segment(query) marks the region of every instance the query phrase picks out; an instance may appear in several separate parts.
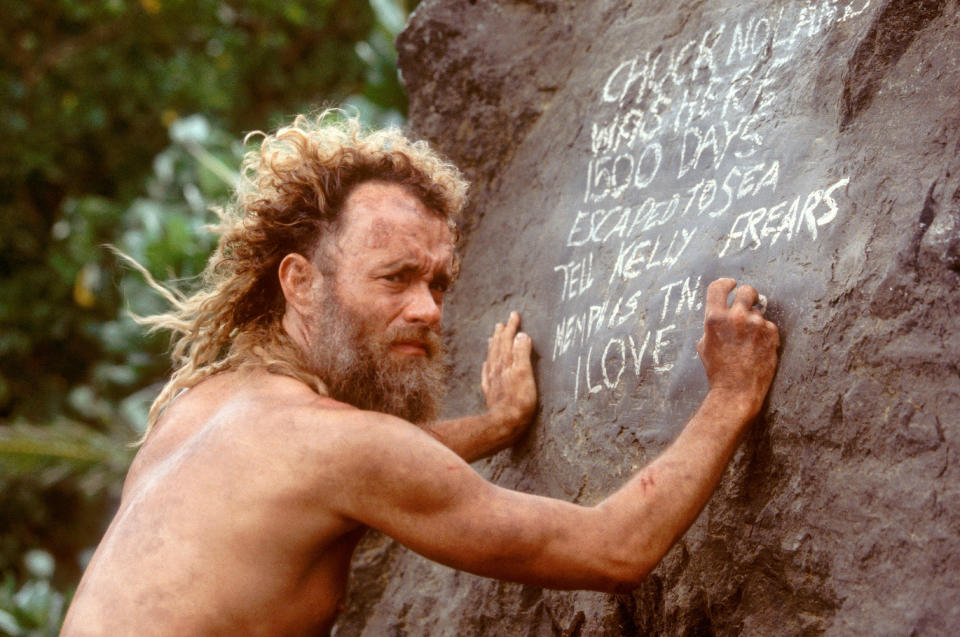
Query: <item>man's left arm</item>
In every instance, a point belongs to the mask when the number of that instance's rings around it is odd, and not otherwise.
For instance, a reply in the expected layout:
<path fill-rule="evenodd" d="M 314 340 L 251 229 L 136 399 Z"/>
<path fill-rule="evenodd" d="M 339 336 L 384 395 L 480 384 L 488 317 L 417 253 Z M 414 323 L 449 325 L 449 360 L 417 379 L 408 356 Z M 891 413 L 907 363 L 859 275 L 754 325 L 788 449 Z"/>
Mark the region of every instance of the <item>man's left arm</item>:
<path fill-rule="evenodd" d="M 532 341 L 526 333 L 519 331 L 520 317 L 516 312 L 512 312 L 506 324 L 497 324 L 493 336 L 489 339 L 487 358 L 483 365 L 481 387 L 486 399 L 487 413 L 429 424 L 423 428 L 469 463 L 481 459 L 513 444 L 530 424 L 536 410 L 537 394 L 531 361 Z"/>

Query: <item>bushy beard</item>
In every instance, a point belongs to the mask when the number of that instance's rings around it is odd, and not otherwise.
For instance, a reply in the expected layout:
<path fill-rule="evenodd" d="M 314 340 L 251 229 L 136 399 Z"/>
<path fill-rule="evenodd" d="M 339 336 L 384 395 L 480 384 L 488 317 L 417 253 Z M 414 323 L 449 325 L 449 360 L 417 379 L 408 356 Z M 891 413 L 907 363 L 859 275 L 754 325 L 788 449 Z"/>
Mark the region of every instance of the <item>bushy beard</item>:
<path fill-rule="evenodd" d="M 419 327 L 389 328 L 378 336 L 365 323 L 362 316 L 342 303 L 333 285 L 328 285 L 318 302 L 311 331 L 313 340 L 309 361 L 314 371 L 326 384 L 332 398 L 368 410 L 391 414 L 415 423 L 426 423 L 434 418 L 446 388 L 445 350 L 439 334 L 425 326 Z M 401 356 L 392 351 L 391 344 L 406 340 L 423 341 L 427 356 Z"/>

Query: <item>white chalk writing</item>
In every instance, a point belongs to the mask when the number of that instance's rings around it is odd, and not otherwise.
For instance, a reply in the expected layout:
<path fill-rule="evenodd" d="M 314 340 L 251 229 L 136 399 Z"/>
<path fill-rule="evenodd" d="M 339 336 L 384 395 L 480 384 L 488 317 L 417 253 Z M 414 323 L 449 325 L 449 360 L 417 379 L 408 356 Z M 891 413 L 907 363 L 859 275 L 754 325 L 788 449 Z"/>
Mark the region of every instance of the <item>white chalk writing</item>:
<path fill-rule="evenodd" d="M 812 39 L 838 23 L 856 18 L 867 10 L 871 0 L 824 0 L 781 5 L 778 9 L 708 26 L 705 30 L 671 45 L 627 54 L 603 79 L 598 104 L 584 134 L 589 136 L 590 157 L 586 163 L 584 194 L 566 228 L 563 262 L 556 265 L 560 310 L 553 338 L 551 359 L 575 362 L 572 384 L 575 397 L 616 389 L 629 379 L 637 382 L 647 370 L 658 375 L 673 370 L 683 330 L 699 322 L 706 283 L 699 273 L 674 273 L 688 255 L 711 254 L 717 261 L 793 242 L 818 241 L 828 226 L 844 214 L 843 195 L 851 180 L 842 176 L 807 182 L 809 190 L 788 192 L 782 185 L 790 163 L 779 154 L 774 123 L 780 87 L 789 81 L 785 67 Z"/>

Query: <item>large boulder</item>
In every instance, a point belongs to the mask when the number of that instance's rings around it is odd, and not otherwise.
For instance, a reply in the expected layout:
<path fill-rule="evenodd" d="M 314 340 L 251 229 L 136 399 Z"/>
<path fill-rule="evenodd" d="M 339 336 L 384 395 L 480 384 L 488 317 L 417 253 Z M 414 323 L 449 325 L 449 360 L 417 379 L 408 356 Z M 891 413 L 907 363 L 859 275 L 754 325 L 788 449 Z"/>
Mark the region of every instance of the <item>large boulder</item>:
<path fill-rule="evenodd" d="M 433 564 L 380 535 L 370 535 L 357 553 L 348 606 L 338 624 L 337 635 L 942 635 L 960 627 L 960 19 L 957 0 L 666 1 L 424 0 L 398 40 L 401 70 L 411 97 L 410 128 L 456 161 L 473 181 L 472 201 L 464 221 L 463 272 L 445 310 L 455 367 L 449 414 L 480 410 L 479 371 L 491 327 L 516 308 L 535 344 L 541 402 L 537 420 L 519 445 L 475 466 L 498 485 L 592 505 L 667 446 L 696 408 L 707 387 L 696 353 L 706 285 L 719 275 L 754 284 L 767 297 L 767 313 L 782 329 L 782 359 L 766 408 L 745 439 L 705 511 L 644 584 L 630 595 L 553 591 L 485 579 Z"/>

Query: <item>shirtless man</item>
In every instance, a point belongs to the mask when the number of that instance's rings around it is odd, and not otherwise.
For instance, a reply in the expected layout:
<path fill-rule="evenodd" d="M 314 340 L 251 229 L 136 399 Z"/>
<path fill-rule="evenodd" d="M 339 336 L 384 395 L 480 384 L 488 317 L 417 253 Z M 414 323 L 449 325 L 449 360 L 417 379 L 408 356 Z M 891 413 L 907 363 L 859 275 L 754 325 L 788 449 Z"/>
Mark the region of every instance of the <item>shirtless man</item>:
<path fill-rule="evenodd" d="M 637 586 L 702 510 L 749 421 L 759 412 L 777 365 L 778 330 L 755 309 L 757 291 L 742 285 L 727 304 L 736 282 L 722 278 L 708 286 L 704 335 L 698 347 L 709 381 L 708 396 L 673 445 L 599 505 L 588 507 L 504 489 L 485 481 L 466 463 L 512 444 L 531 420 L 536 400 L 528 336 L 520 331 L 516 313 L 494 330 L 481 378 L 489 412 L 449 422 L 433 423 L 435 398 L 442 390 L 439 331 L 444 292 L 457 273 L 451 217 L 462 207 L 465 189 L 458 172 L 421 144 L 411 144 L 397 132 L 361 133 L 353 122 L 333 127 L 322 118 L 304 120 L 265 138 L 261 150 L 248 156 L 233 214 L 225 214 L 220 244 L 209 265 L 202 290 L 189 297 L 170 296 L 175 310 L 146 321 L 175 330 L 174 375 L 151 412 L 151 427 L 126 479 L 120 508 L 88 568 L 65 621 L 62 636 L 275 635 L 324 634 L 332 624 L 344 593 L 352 551 L 367 526 L 378 529 L 428 558 L 476 574 L 552 588 L 627 591 Z"/>

